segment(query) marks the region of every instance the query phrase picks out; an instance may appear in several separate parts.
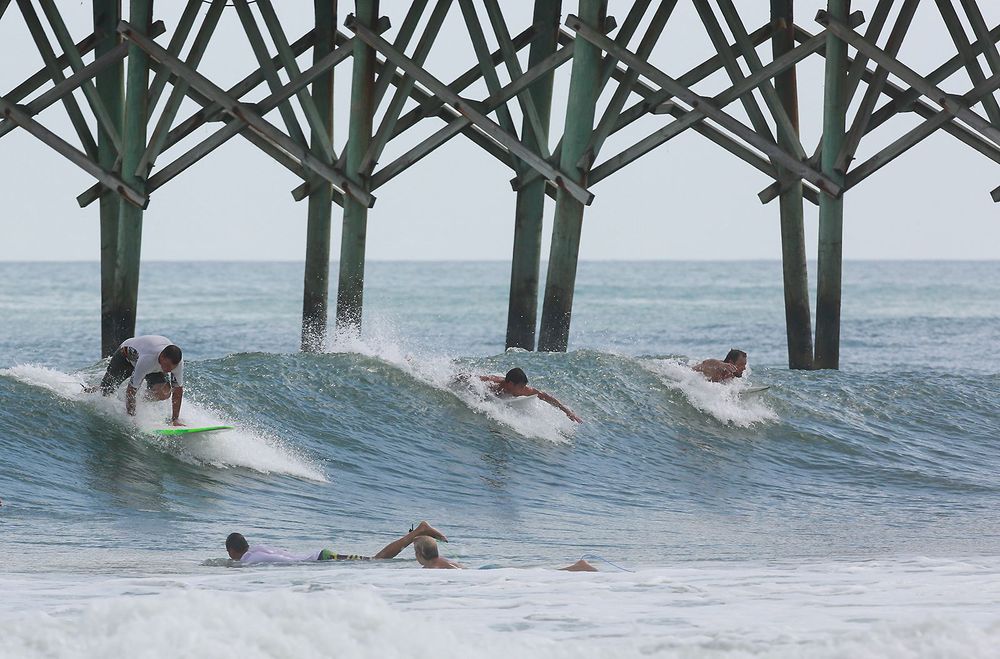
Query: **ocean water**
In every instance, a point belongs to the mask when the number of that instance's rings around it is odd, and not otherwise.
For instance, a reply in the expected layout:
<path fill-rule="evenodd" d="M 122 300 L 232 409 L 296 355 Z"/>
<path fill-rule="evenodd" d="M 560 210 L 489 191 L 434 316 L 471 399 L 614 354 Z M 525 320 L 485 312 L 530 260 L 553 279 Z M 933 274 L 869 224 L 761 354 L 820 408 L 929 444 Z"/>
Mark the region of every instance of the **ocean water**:
<path fill-rule="evenodd" d="M 368 265 L 363 336 L 332 338 L 323 354 L 298 353 L 302 265 L 275 263 L 148 263 L 142 271 L 138 332 L 168 335 L 186 350 L 185 421 L 236 425 L 226 434 L 164 441 L 148 433 L 168 415 L 166 403 L 141 403 L 136 419 L 124 417 L 122 400 L 83 395 L 80 384 L 100 378 L 98 264 L 0 264 L 0 657 L 646 657 L 995 657 L 1000 646 L 1000 372 L 1000 262 L 845 263 L 841 371 L 787 371 L 780 263 L 581 263 L 569 353 L 503 353 L 509 269 L 504 263 L 373 263 Z M 423 518 L 450 536 L 441 552 L 469 570 L 421 571 L 410 550 L 379 564 L 234 567 L 225 559 L 224 538 L 238 530 L 252 542 L 301 551 L 375 552 Z M 546 404 L 500 405 L 454 379 L 464 373 L 501 373 L 515 365 L 585 419 L 577 426 Z M 713 385 L 690 371 L 689 362 L 722 355 L 733 346 L 750 353 L 745 381 Z M 558 572 L 585 555 L 598 573 Z"/>

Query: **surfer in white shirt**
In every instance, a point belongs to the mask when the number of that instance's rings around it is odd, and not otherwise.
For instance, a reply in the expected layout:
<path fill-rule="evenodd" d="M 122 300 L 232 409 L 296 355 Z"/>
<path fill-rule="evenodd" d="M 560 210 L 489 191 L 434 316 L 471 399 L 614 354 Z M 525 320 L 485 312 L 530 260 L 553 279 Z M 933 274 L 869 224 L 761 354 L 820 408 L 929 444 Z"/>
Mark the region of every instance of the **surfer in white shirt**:
<path fill-rule="evenodd" d="M 295 554 L 282 550 L 258 545 L 250 546 L 243 534 L 231 533 L 226 540 L 226 549 L 230 558 L 243 564 L 286 563 L 294 563 L 331 560 L 380 560 L 393 558 L 417 539 L 424 536 L 447 542 L 447 538 L 424 520 L 406 534 L 382 548 L 378 553 L 371 557 L 354 554 L 341 554 L 325 549 L 309 554 Z"/>
<path fill-rule="evenodd" d="M 179 417 L 183 394 L 183 359 L 181 349 L 164 336 L 146 335 L 128 339 L 115 351 L 99 386 L 101 393 L 110 397 L 127 378 L 128 384 L 126 392 L 126 410 L 129 415 L 135 416 L 136 394 L 145 380 L 148 399 L 159 400 L 172 399 L 171 425 L 182 426 Z M 84 389 L 89 392 L 97 391 L 97 386 Z"/>
<path fill-rule="evenodd" d="M 691 368 L 713 382 L 722 382 L 735 378 L 742 377 L 747 365 L 747 353 L 741 350 L 731 349 L 724 360 L 711 359 L 705 360 Z"/>
<path fill-rule="evenodd" d="M 504 377 L 493 375 L 485 375 L 479 376 L 480 380 L 486 383 L 495 395 L 503 397 L 513 397 L 536 396 L 541 400 L 561 410 L 571 420 L 578 423 L 582 423 L 582 419 L 576 415 L 573 411 L 548 393 L 528 386 L 528 379 L 522 368 L 513 368 L 507 372 Z"/>

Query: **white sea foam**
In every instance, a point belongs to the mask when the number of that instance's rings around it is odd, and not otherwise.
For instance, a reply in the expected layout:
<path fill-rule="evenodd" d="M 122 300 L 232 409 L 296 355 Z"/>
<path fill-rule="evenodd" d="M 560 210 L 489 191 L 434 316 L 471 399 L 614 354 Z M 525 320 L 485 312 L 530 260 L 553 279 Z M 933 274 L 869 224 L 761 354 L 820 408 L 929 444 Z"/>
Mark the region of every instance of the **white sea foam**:
<path fill-rule="evenodd" d="M 185 396 L 181 417 L 189 427 L 217 425 L 236 425 L 235 429 L 223 432 L 166 439 L 152 434 L 152 430 L 166 426 L 170 402 L 138 401 L 135 417 L 129 418 L 124 413 L 123 393 L 110 397 L 83 392 L 83 377 L 36 365 L 19 365 L 0 371 L 0 373 L 26 383 L 47 389 L 62 398 L 76 402 L 100 413 L 111 422 L 129 429 L 138 439 L 160 450 L 166 451 L 185 461 L 223 468 L 234 467 L 247 468 L 264 473 L 279 473 L 317 481 L 326 480 L 322 469 L 276 437 L 255 429 L 243 427 L 236 421 Z"/>
<path fill-rule="evenodd" d="M 694 407 L 710 415 L 725 424 L 731 424 L 741 427 L 749 427 L 756 423 L 778 420 L 778 416 L 767 403 L 766 396 L 742 394 L 754 384 L 749 381 L 753 372 L 748 368 L 742 378 L 717 383 L 709 381 L 699 373 L 693 371 L 688 363 L 678 359 L 667 359 L 640 359 L 639 364 L 659 377 L 664 384 L 673 389 L 680 391 Z"/>
<path fill-rule="evenodd" d="M 107 579 L 47 574 L 28 579 L 8 575 L 0 578 L 5 597 L 0 607 L 0 657 L 175 657 L 506 657 L 884 657 L 993 657 L 1000 642 L 1000 614 L 994 608 L 1000 593 L 1000 561 L 989 559 L 905 559 L 844 563 L 774 565 L 719 563 L 641 569 L 637 572 L 569 573 L 537 568 L 448 571 L 420 570 L 398 561 L 389 566 L 310 565 L 236 570 L 203 567 L 196 575 Z"/>

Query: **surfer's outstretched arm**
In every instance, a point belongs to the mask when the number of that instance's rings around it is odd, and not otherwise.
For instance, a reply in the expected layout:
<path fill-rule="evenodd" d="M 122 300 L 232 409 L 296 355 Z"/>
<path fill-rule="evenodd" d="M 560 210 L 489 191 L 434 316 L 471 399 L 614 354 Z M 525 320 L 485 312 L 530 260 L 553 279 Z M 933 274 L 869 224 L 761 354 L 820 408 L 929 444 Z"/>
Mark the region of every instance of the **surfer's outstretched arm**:
<path fill-rule="evenodd" d="M 173 387 L 171 395 L 172 397 L 172 412 L 171 425 L 177 426 L 184 425 L 179 421 L 179 417 L 183 394 L 183 386 Z"/>
<path fill-rule="evenodd" d="M 578 423 L 582 423 L 582 419 L 575 414 L 571 409 L 564 405 L 554 397 L 547 393 L 539 390 L 537 393 L 538 398 L 559 409 L 571 420 Z"/>
<path fill-rule="evenodd" d="M 404 549 L 414 542 L 418 537 L 427 536 L 447 542 L 447 538 L 441 533 L 432 527 L 426 521 L 422 521 L 415 528 L 403 536 L 387 545 L 372 558 L 377 559 L 390 559 L 395 557 Z"/>

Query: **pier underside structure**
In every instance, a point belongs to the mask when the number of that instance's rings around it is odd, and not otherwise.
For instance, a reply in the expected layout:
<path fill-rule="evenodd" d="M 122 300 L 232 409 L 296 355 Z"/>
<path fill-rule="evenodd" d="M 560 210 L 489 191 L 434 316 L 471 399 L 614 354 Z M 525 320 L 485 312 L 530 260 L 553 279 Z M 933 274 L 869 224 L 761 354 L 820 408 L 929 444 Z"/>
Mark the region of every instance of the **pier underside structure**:
<path fill-rule="evenodd" d="M 188 0 L 173 26 L 158 19 L 151 0 L 115 0 L 93 0 L 92 34 L 72 35 L 55 0 L 0 0 L 0 21 L 21 21 L 45 65 L 12 90 L 0 90 L 0 136 L 23 129 L 94 177 L 94 185 L 77 196 L 80 207 L 99 204 L 101 240 L 102 354 L 107 355 L 135 330 L 143 214 L 151 195 L 234 137 L 244 138 L 302 180 L 290 195 L 308 205 L 301 345 L 304 350 L 322 350 L 327 334 L 331 222 L 335 206 L 341 208 L 342 234 L 335 319 L 340 330 L 361 330 L 367 221 L 380 187 L 399 175 L 420 176 L 421 160 L 453 138 L 472 141 L 472 156 L 493 157 L 509 169 L 516 200 L 506 347 L 555 351 L 567 350 L 584 213 L 605 179 L 624 170 L 685 131 L 695 131 L 762 175 L 759 200 L 779 207 L 789 367 L 839 368 L 844 195 L 939 129 L 1000 164 L 1000 49 L 1000 27 L 989 27 L 976 0 L 933 0 L 943 24 L 940 43 L 924 45 L 935 52 L 954 52 L 929 74 L 919 74 L 898 58 L 920 0 L 877 0 L 852 13 L 849 0 L 827 0 L 825 8 L 803 20 L 793 15 L 795 0 L 770 0 L 770 17 L 762 26 L 749 25 L 734 0 L 576 0 L 535 0 L 530 25 L 511 26 L 499 0 L 416 0 L 390 4 L 401 15 L 384 15 L 377 0 L 313 0 L 314 28 L 293 40 L 269 0 Z M 256 61 L 231 63 L 248 73 L 239 83 L 223 88 L 198 70 L 225 11 L 236 12 Z M 681 3 L 693 9 L 705 31 L 687 37 L 710 41 L 713 55 L 687 71 L 657 57 L 656 45 Z M 825 57 L 825 77 L 815 92 L 822 97 L 822 138 L 813 146 L 800 140 L 797 64 L 812 57 Z M 475 55 L 460 76 L 445 80 L 425 65 L 434 43 L 461 39 Z M 815 337 L 812 330 L 803 212 L 805 202 L 819 206 Z M 899 115 L 921 118 L 916 126 L 863 161 L 855 157 L 865 137 Z M 543 217 L 547 199 L 554 200 L 553 230 L 539 326 L 538 315 Z M 609 137 L 650 117 L 659 128 L 630 145 L 608 153 Z M 35 117 L 54 103 L 64 107 L 74 134 L 61 136 Z M 382 161 L 385 147 L 431 122 L 435 130 L 391 161 Z M 569 80 L 564 115 L 552 117 L 555 76 Z M 940 86 L 961 71 L 973 85 L 962 95 L 944 92 Z M 337 66 L 351 81 L 349 98 L 335 98 L 333 81 Z M 337 113 L 349 122 L 346 144 L 334 144 L 333 120 Z M 728 77 L 727 89 L 709 94 L 697 91 L 715 74 Z M 460 16 L 464 31 L 441 30 L 452 12 Z M 208 135 L 184 151 L 176 147 L 199 130 Z M 202 108 L 187 117 L 179 113 L 186 98 Z M 268 94 L 253 103 L 245 99 L 264 84 Z M 5 67 L 18 58 L 0 44 Z"/>

